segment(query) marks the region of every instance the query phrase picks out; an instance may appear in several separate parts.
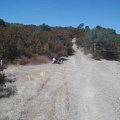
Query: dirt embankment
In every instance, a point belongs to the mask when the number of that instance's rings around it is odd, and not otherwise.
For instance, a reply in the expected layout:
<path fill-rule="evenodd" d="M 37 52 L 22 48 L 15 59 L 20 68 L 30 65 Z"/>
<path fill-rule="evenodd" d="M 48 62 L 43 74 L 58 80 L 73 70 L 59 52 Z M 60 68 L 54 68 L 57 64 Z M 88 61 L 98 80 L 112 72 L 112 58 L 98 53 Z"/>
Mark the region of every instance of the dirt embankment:
<path fill-rule="evenodd" d="M 104 60 L 100 61 L 96 61 L 91 58 L 91 54 L 86 56 L 76 48 L 76 46 L 74 43 L 73 48 L 76 50 L 75 55 L 67 58 L 68 60 L 64 61 L 63 64 L 51 64 L 51 63 L 40 65 L 18 66 L 20 65 L 14 66 L 9 66 L 5 72 L 8 76 L 10 74 L 14 74 L 17 79 L 13 84 L 17 87 L 17 94 L 8 98 L 0 99 L 0 120 L 120 120 L 120 63 L 112 61 L 108 61 Z"/>

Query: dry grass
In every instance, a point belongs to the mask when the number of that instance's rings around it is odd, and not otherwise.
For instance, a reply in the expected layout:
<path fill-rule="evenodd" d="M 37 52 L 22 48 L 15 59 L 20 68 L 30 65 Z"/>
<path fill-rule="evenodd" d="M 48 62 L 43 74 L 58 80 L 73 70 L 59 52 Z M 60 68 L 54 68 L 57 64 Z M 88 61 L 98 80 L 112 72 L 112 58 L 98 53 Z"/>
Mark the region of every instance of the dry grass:
<path fill-rule="evenodd" d="M 13 63 L 16 64 L 24 65 L 29 64 L 33 64 L 31 65 L 38 64 L 46 63 L 50 62 L 50 60 L 47 56 L 35 55 L 33 57 L 29 58 L 25 57 L 27 56 L 22 56 L 14 61 Z"/>
<path fill-rule="evenodd" d="M 50 62 L 50 59 L 48 57 L 44 56 L 37 55 L 29 59 L 28 60 L 28 64 L 39 64 L 46 63 Z"/>

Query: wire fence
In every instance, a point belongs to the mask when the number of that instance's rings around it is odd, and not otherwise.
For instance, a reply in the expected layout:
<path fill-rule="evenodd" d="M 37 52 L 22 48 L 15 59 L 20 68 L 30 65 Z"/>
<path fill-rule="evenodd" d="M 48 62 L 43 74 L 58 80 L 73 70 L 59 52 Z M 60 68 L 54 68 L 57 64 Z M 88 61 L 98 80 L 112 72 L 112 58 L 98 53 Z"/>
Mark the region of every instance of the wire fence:
<path fill-rule="evenodd" d="M 120 51 L 108 50 L 96 50 L 96 51 L 98 54 L 100 58 L 104 58 L 110 60 L 114 60 L 119 61 L 120 59 Z"/>
<path fill-rule="evenodd" d="M 120 51 L 110 50 L 95 50 L 97 51 L 108 52 L 120 53 Z"/>

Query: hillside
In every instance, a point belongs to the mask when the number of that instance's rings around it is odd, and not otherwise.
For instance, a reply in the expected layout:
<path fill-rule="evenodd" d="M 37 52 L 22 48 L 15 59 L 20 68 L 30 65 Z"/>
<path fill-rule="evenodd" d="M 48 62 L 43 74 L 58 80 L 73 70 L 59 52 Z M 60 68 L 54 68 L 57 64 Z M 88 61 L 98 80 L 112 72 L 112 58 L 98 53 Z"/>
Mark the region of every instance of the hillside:
<path fill-rule="evenodd" d="M 109 61 L 105 60 L 97 61 L 93 60 L 91 54 L 85 55 L 77 48 L 74 43 L 73 48 L 76 51 L 74 55 L 66 58 L 67 60 L 62 63 L 64 64 L 54 64 L 50 63 L 39 65 L 28 65 L 30 66 L 13 65 L 9 66 L 5 71 L 6 75 L 15 75 L 16 80 L 13 84 L 17 89 L 17 94 L 8 98 L 0 99 L 0 120 L 119 120 L 120 118 L 120 80 L 120 63 L 115 61 Z"/>

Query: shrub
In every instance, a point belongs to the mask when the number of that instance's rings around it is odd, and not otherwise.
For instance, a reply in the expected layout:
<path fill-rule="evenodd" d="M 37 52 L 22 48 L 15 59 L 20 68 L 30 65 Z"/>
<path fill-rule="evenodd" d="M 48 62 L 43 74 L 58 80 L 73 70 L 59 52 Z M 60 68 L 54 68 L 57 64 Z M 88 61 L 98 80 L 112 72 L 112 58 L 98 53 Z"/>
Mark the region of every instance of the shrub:
<path fill-rule="evenodd" d="M 10 82 L 10 83 L 15 81 L 15 79 L 10 79 L 6 77 L 4 73 L 1 72 L 1 69 L 0 71 L 0 98 L 9 97 L 10 97 L 10 96 L 15 94 L 17 90 L 15 86 L 9 86 L 11 85 L 7 86 L 5 84 L 6 82 Z"/>
<path fill-rule="evenodd" d="M 46 56 L 34 55 L 36 56 L 34 56 L 29 59 L 28 60 L 28 64 L 36 64 L 47 63 L 51 60 Z"/>
<path fill-rule="evenodd" d="M 16 95 L 15 94 L 17 90 L 15 86 L 8 86 L 10 87 L 1 86 L 0 89 L 0 98 L 9 97 L 12 95 Z"/>
<path fill-rule="evenodd" d="M 22 56 L 19 58 L 15 59 L 13 63 L 15 64 L 26 65 L 28 62 L 28 58 L 26 56 Z"/>
<path fill-rule="evenodd" d="M 5 80 L 5 74 L 1 73 L 0 74 L 0 85 L 3 85 Z"/>

